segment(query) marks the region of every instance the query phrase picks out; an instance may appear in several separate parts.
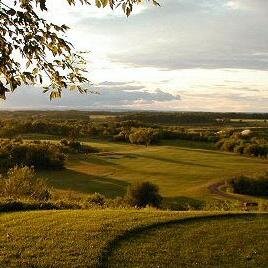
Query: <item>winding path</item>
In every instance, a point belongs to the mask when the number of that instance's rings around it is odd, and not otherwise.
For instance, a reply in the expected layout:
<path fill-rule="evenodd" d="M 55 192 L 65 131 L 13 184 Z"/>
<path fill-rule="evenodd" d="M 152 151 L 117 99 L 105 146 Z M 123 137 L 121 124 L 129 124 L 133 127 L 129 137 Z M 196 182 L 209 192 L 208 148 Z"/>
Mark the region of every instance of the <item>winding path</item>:
<path fill-rule="evenodd" d="M 222 188 L 226 186 L 225 182 L 221 181 L 210 185 L 208 188 L 212 194 L 213 194 L 226 198 L 238 201 L 246 202 L 250 200 L 251 199 L 247 196 L 245 196 L 234 194 L 229 193 L 222 190 Z"/>

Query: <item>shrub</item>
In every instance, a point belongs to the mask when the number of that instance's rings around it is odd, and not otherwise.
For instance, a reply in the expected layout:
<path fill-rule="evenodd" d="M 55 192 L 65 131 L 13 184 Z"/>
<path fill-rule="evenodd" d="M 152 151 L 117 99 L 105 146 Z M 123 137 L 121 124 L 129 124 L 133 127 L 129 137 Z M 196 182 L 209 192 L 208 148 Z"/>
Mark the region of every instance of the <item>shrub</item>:
<path fill-rule="evenodd" d="M 130 133 L 129 138 L 130 143 L 135 144 L 142 144 L 147 146 L 154 142 L 156 142 L 158 139 L 158 135 L 159 135 L 158 131 L 151 128 L 133 128 Z"/>
<path fill-rule="evenodd" d="M 95 193 L 91 195 L 86 199 L 85 206 L 86 207 L 92 207 L 96 206 L 103 207 L 105 205 L 106 201 L 105 196 L 101 194 L 97 193 Z"/>
<path fill-rule="evenodd" d="M 268 174 L 265 175 L 257 178 L 252 178 L 245 176 L 240 176 L 233 179 L 232 179 L 230 183 L 235 193 L 242 194 L 257 196 L 268 196 Z"/>
<path fill-rule="evenodd" d="M 64 153 L 95 153 L 99 151 L 97 149 L 87 145 L 83 144 L 78 141 L 68 141 L 64 139 L 60 141 L 61 149 Z"/>
<path fill-rule="evenodd" d="M 162 199 L 161 195 L 159 193 L 159 187 L 149 182 L 138 182 L 128 187 L 126 198 L 130 205 L 135 206 L 139 208 L 145 207 L 148 205 L 154 207 L 160 207 L 160 206 Z"/>
<path fill-rule="evenodd" d="M 28 167 L 18 167 L 16 166 L 8 171 L 6 179 L 2 179 L 2 195 L 9 198 L 29 198 L 41 201 L 48 201 L 51 197 L 51 190 L 48 186 L 45 181 L 39 178 L 36 178 L 36 175 L 33 169 Z"/>
<path fill-rule="evenodd" d="M 216 148 L 226 151 L 233 152 L 250 156 L 266 158 L 268 155 L 268 144 L 267 140 L 254 137 L 250 139 L 249 140 L 246 136 L 242 138 L 237 135 L 233 134 L 232 137 L 219 140 L 216 144 Z"/>
<path fill-rule="evenodd" d="M 222 146 L 222 150 L 230 152 L 234 152 L 233 151 L 237 143 L 237 141 L 233 140 L 227 140 L 227 142 L 226 140 Z"/>
<path fill-rule="evenodd" d="M 0 212 L 11 212 L 20 211 L 41 210 L 51 210 L 72 209 L 82 209 L 80 208 L 82 207 L 77 204 L 64 202 L 63 201 L 57 202 L 46 202 L 23 200 L 24 201 L 18 200 L 6 199 L 8 200 L 0 200 Z"/>
<path fill-rule="evenodd" d="M 234 153 L 243 154 L 244 150 L 244 145 L 237 145 L 236 147 L 235 145 L 234 152 Z"/>
<path fill-rule="evenodd" d="M 122 131 L 118 134 L 113 136 L 113 141 L 120 142 L 126 141 L 126 137 L 124 132 Z"/>
<path fill-rule="evenodd" d="M 12 142 L 1 142 L 0 147 L 0 169 L 6 170 L 15 166 L 15 165 L 24 166 L 33 166 L 37 169 L 64 168 L 64 162 L 65 158 L 64 154 L 60 151 L 59 146 L 51 143 L 44 142 L 39 144 L 31 143 L 17 143 L 13 141 Z"/>

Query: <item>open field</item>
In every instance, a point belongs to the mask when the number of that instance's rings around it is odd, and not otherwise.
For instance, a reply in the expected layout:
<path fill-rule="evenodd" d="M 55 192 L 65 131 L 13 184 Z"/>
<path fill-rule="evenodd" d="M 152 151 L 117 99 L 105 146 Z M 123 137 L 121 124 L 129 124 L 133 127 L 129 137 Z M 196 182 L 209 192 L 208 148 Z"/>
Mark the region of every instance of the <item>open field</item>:
<path fill-rule="evenodd" d="M 261 173 L 268 170 L 268 161 L 255 158 L 249 158 L 229 153 L 212 150 L 190 148 L 188 143 L 184 146 L 180 141 L 177 145 L 173 141 L 172 145 L 153 146 L 147 147 L 143 146 L 106 142 L 89 142 L 88 144 L 101 150 L 101 153 L 86 156 L 72 157 L 67 161 L 66 170 L 58 171 L 48 171 L 42 172 L 42 175 L 49 179 L 50 183 L 57 189 L 66 190 L 70 189 L 82 193 L 90 193 L 99 192 L 109 197 L 114 197 L 124 194 L 128 185 L 137 180 L 148 180 L 158 185 L 162 194 L 166 197 L 173 199 L 183 196 L 197 198 L 207 198 L 212 197 L 208 189 L 209 185 L 215 182 L 231 178 L 233 175 Z"/>
<path fill-rule="evenodd" d="M 228 216 L 230 224 L 222 218 L 203 219 L 201 225 L 198 219 L 195 225 L 195 218 L 187 222 L 185 218 L 202 217 L 212 215 L 211 213 L 197 212 L 169 212 L 145 210 L 90 210 L 86 211 L 54 211 L 10 213 L 0 215 L 0 244 L 5 245 L 0 248 L 0 267 L 7 267 L 79 267 L 105 267 L 108 261 L 113 264 L 113 258 L 118 242 L 128 240 L 129 235 L 137 236 L 137 244 L 128 252 L 128 244 L 124 245 L 128 253 L 136 253 L 140 246 L 140 241 L 139 233 L 145 234 L 144 239 L 149 242 L 144 245 L 154 251 L 155 243 L 160 237 L 162 232 L 169 237 L 171 232 L 175 231 L 172 245 L 164 239 L 162 247 L 152 255 L 150 261 L 157 263 L 161 266 L 162 262 L 157 262 L 161 256 L 163 247 L 167 246 L 167 249 L 171 249 L 169 255 L 174 257 L 174 250 L 189 238 L 198 239 L 196 245 L 186 244 L 185 251 L 181 251 L 190 258 L 198 254 L 187 250 L 191 245 L 196 249 L 199 239 L 207 247 L 212 240 L 211 234 L 221 224 L 226 231 L 214 238 L 215 248 L 221 245 L 221 238 L 229 238 L 224 247 L 224 257 L 234 256 L 232 251 L 235 244 L 240 242 L 241 258 L 246 258 L 246 253 L 251 254 L 252 250 L 256 248 L 258 254 L 253 257 L 259 260 L 267 261 L 259 248 L 262 244 L 264 251 L 267 246 L 267 239 L 263 239 L 267 232 L 267 225 L 260 224 L 267 222 L 265 214 L 255 214 L 264 216 L 248 216 L 244 214 L 245 219 L 235 215 Z M 245 237 L 241 236 L 239 241 L 233 234 L 240 224 L 244 226 L 240 231 Z M 152 239 L 151 232 L 155 232 L 156 226 L 160 230 L 152 244 L 150 243 Z M 251 246 L 250 239 L 255 239 L 261 237 L 260 241 Z M 209 238 L 207 242 L 202 240 L 207 233 Z M 118 256 L 121 256 L 122 251 L 120 247 Z M 213 227 L 210 231 L 211 221 L 213 221 Z M 145 261 L 149 261 L 145 252 Z M 128 260 L 120 259 L 118 263 Z M 186 232 L 181 236 L 182 229 Z M 197 233 L 193 232 L 196 226 Z M 230 236 L 226 233 L 231 230 Z M 181 228 L 173 228 L 181 225 Z M 242 242 L 248 242 L 247 246 Z"/>

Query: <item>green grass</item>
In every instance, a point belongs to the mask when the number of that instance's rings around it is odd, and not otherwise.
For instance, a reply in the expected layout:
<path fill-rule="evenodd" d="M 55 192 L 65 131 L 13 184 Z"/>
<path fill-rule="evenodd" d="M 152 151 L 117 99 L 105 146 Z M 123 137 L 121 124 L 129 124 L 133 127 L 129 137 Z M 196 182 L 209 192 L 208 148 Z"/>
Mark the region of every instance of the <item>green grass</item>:
<path fill-rule="evenodd" d="M 146 228 L 152 224 L 181 219 L 187 217 L 210 215 L 207 213 L 178 213 L 144 210 L 140 211 L 130 210 L 82 210 L 77 211 L 51 211 L 27 212 L 0 214 L 0 267 L 87 267 L 94 267 L 100 264 L 103 258 L 102 257 L 109 244 L 119 236 L 123 236 L 127 232 L 134 229 L 144 227 Z"/>
<path fill-rule="evenodd" d="M 108 258 L 109 267 L 211 267 L 268 267 L 268 217 L 267 216 L 247 217 L 239 218 L 205 219 L 165 225 L 128 236 L 118 242 Z"/>
<path fill-rule="evenodd" d="M 232 264 L 245 259 L 253 253 L 254 263 L 267 264 L 267 257 L 264 253 L 267 248 L 267 215 L 262 213 L 263 217 L 244 214 L 242 216 L 231 214 L 227 216 L 205 212 L 169 212 L 149 210 L 110 210 L 105 210 L 53 211 L 25 212 L 0 214 L 0 267 L 103 267 L 108 263 L 112 266 L 122 267 L 135 263 L 132 267 L 139 267 L 142 261 L 144 267 L 156 267 L 169 262 L 175 264 L 179 261 L 184 261 L 190 264 L 197 258 L 200 263 L 208 261 L 212 263 L 225 260 Z M 203 218 L 208 216 L 214 218 Z M 228 219 L 218 217 L 228 217 Z"/>
<path fill-rule="evenodd" d="M 124 194 L 128 185 L 137 180 L 148 180 L 158 185 L 162 194 L 167 197 L 175 199 L 184 196 L 188 197 L 205 199 L 212 196 L 207 189 L 208 185 L 219 180 L 229 179 L 235 175 L 261 173 L 268 170 L 268 161 L 255 158 L 249 158 L 229 153 L 212 150 L 189 148 L 188 142 L 185 146 L 181 141 L 173 145 L 152 146 L 149 147 L 108 142 L 90 142 L 89 145 L 96 147 L 105 152 L 88 156 L 72 157 L 67 161 L 67 169 L 62 171 L 57 171 L 43 172 L 42 175 L 47 178 L 57 189 L 66 190 L 73 190 L 82 193 L 100 192 L 108 197 L 113 197 Z"/>

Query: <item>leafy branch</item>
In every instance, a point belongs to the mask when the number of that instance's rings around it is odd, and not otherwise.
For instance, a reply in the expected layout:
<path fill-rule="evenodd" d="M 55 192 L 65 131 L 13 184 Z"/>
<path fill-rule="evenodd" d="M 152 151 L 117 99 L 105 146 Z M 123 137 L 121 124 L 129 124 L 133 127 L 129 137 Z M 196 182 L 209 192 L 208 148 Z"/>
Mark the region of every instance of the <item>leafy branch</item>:
<path fill-rule="evenodd" d="M 37 11 L 47 12 L 47 0 L 14 0 L 12 7 L 0 0 L 0 98 L 6 99 L 6 92 L 13 91 L 21 85 L 39 84 L 43 85 L 45 78 L 49 85 L 44 86 L 44 92 L 50 92 L 50 99 L 61 97 L 62 90 L 67 88 L 73 90 L 77 90 L 83 94 L 88 90 L 82 86 L 85 82 L 89 82 L 85 75 L 86 71 L 86 62 L 81 53 L 75 53 L 72 44 L 65 39 L 65 33 L 69 28 L 65 25 L 57 25 L 49 22 L 37 14 Z M 96 0 L 95 4 L 98 8 L 109 6 L 113 9 L 121 6 L 125 14 L 129 16 L 133 9 L 133 5 L 140 4 L 143 0 Z M 66 0 L 69 5 L 74 5 L 78 2 L 84 5 L 92 5 L 88 0 Z M 159 5 L 156 1 L 152 0 L 152 4 Z"/>

